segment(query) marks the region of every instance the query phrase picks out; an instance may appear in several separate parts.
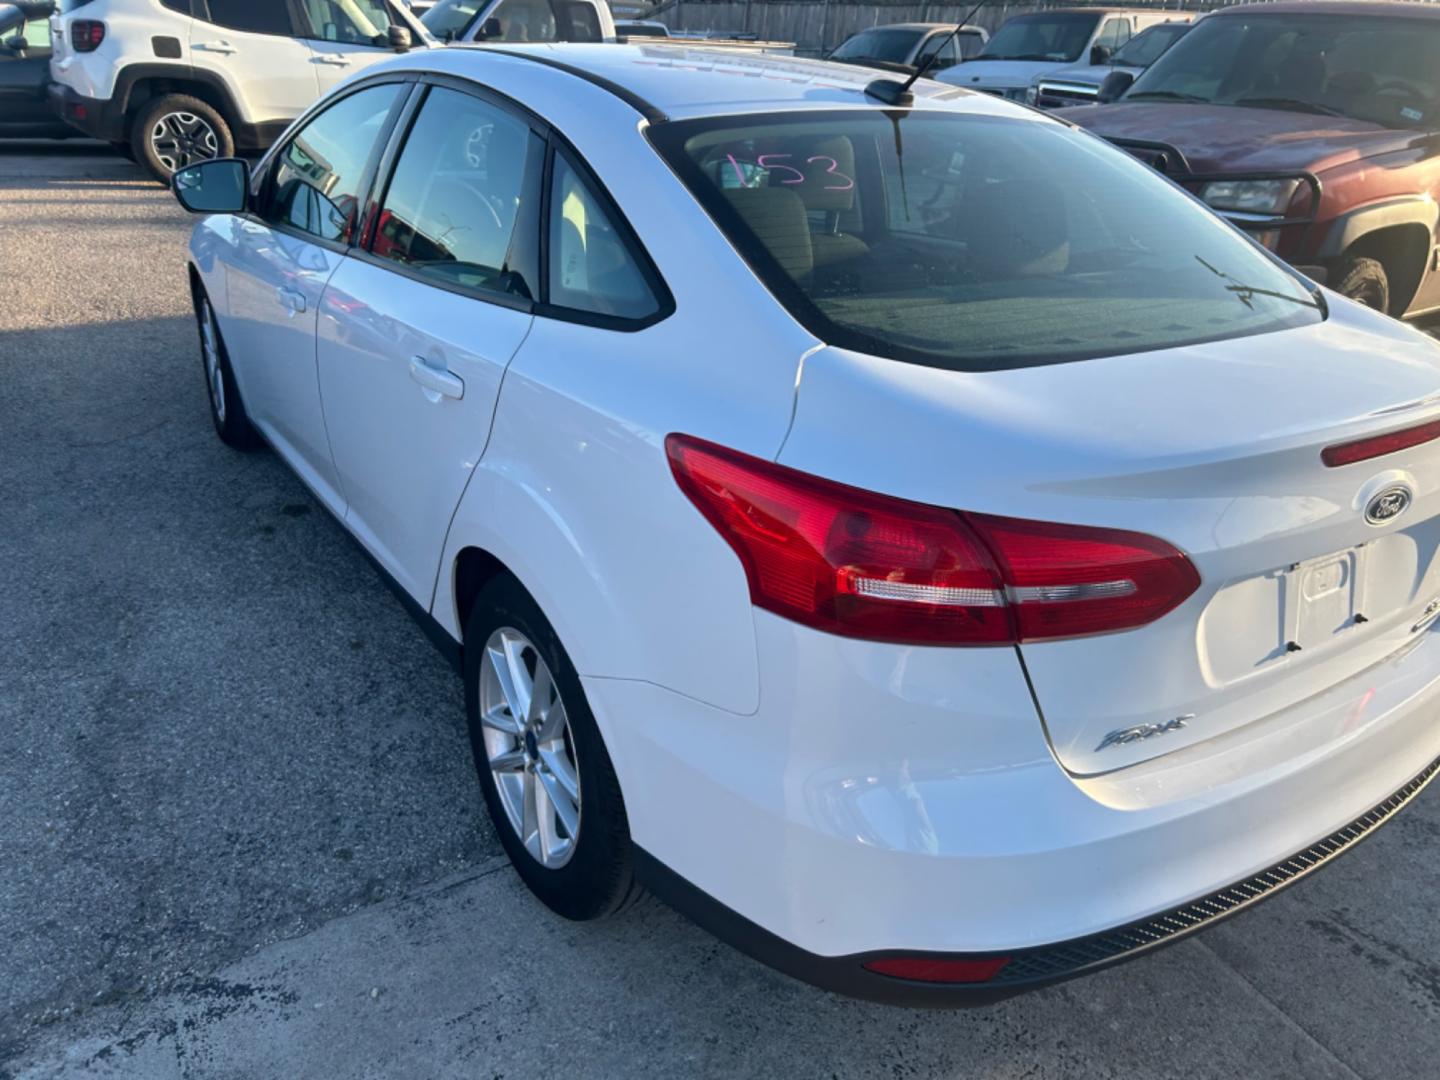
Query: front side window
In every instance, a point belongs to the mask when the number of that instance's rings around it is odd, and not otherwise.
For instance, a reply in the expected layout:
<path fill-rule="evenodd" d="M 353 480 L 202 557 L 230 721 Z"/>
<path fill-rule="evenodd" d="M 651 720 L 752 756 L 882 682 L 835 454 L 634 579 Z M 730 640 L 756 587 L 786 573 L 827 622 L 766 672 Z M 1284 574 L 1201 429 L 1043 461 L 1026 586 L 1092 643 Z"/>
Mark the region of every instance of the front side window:
<path fill-rule="evenodd" d="M 980 33 L 973 31 L 962 31 L 956 37 L 959 47 L 961 59 L 969 59 L 978 55 L 982 52 L 986 42 Z"/>
<path fill-rule="evenodd" d="M 1440 20 L 1360 15 L 1248 15 L 1222 15 L 1202 20 L 1138 79 L 1126 99 L 1206 103 L 1344 116 L 1388 127 L 1433 130 L 1440 126 L 1440 71 L 1433 59 L 1440 51 Z"/>
<path fill-rule="evenodd" d="M 981 51 L 980 58 L 994 60 L 1050 61 L 1072 63 L 1079 59 L 1093 35 L 1099 20 L 1099 14 L 1080 12 L 1022 15 L 1007 21 Z"/>
<path fill-rule="evenodd" d="M 554 306 L 616 319 L 645 320 L 661 309 L 636 256 L 616 223 L 580 174 L 574 169 L 563 154 L 555 154 L 550 203 L 549 252 L 549 303 Z"/>
<path fill-rule="evenodd" d="M 320 40 L 359 46 L 388 46 L 388 29 L 391 23 L 389 10 L 383 0 L 301 0 L 301 8 L 307 24 L 306 36 Z"/>
<path fill-rule="evenodd" d="M 1115 55 L 1113 60 L 1116 65 L 1146 68 L 1152 64 L 1190 29 L 1189 23 L 1168 23 L 1152 27 L 1131 38 Z"/>
<path fill-rule="evenodd" d="M 433 36 L 443 41 L 461 39 L 488 0 L 440 0 L 421 16 L 421 21 Z"/>
<path fill-rule="evenodd" d="M 875 355 L 967 371 L 1023 367 L 1150 351 L 1285 329 L 1322 321 L 1324 309 L 1303 284 L 1229 226 L 1132 157 L 1083 132 L 1046 122 L 939 112 L 883 113 L 877 110 L 671 122 L 649 129 L 657 147 L 779 300 L 821 340 Z"/>
<path fill-rule="evenodd" d="M 378 148 L 379 139 L 402 88 L 397 83 L 371 87 L 345 97 L 305 125 L 278 153 L 263 217 L 272 223 L 289 226 L 325 240 L 343 244 L 353 242 L 359 218 L 361 190 L 368 164 Z"/>
<path fill-rule="evenodd" d="M 930 56 L 935 57 L 929 68 L 931 72 L 942 70 L 958 63 L 960 58 L 955 36 L 945 33 L 932 36 L 915 60 L 915 66 L 922 67 Z"/>
<path fill-rule="evenodd" d="M 205 0 L 208 11 L 208 21 L 217 25 L 241 31 L 279 36 L 293 36 L 295 29 L 291 18 L 288 0 Z"/>
<path fill-rule="evenodd" d="M 384 200 L 371 251 L 439 284 L 531 300 L 537 296 L 536 242 L 545 143 L 524 122 L 499 107 L 459 91 L 432 88 L 406 140 Z"/>
<path fill-rule="evenodd" d="M 1127 19 L 1119 18 L 1110 18 L 1104 25 L 1096 41 L 1097 45 L 1105 46 L 1113 50 L 1128 41 L 1130 37 L 1130 26 Z"/>

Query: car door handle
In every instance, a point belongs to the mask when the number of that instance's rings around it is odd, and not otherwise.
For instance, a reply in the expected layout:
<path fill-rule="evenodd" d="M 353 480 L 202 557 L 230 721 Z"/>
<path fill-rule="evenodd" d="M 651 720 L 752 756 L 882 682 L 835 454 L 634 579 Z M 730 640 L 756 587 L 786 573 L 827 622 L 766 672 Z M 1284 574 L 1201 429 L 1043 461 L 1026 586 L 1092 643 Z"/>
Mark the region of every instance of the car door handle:
<path fill-rule="evenodd" d="M 340 67 L 350 67 L 351 61 L 343 57 L 325 56 L 315 57 L 314 63 Z"/>
<path fill-rule="evenodd" d="M 287 287 L 279 287 L 276 293 L 280 302 L 292 315 L 305 313 L 307 305 L 305 296 L 298 291 Z"/>
<path fill-rule="evenodd" d="M 196 43 L 193 48 L 198 50 L 217 53 L 225 55 L 234 55 L 237 50 L 227 41 L 222 40 L 218 41 Z"/>
<path fill-rule="evenodd" d="M 464 383 L 462 379 L 447 369 L 433 365 L 423 357 L 417 356 L 411 359 L 409 365 L 410 377 L 423 388 L 431 393 L 450 398 L 459 399 L 463 397 Z"/>

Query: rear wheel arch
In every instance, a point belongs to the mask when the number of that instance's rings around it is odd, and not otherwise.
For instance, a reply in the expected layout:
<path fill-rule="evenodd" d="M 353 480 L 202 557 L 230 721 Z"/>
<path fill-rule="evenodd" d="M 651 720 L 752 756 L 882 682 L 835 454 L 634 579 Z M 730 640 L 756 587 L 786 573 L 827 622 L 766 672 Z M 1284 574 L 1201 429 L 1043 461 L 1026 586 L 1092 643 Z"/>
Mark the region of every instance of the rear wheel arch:
<path fill-rule="evenodd" d="M 503 575 L 519 580 L 514 573 L 496 556 L 477 546 L 467 546 L 458 553 L 454 561 L 452 579 L 452 598 L 455 606 L 456 624 L 462 631 L 467 626 L 476 601 L 487 584 Z"/>
<path fill-rule="evenodd" d="M 149 102 L 169 94 L 181 94 L 196 98 L 215 109 L 234 132 L 243 122 L 232 94 L 222 81 L 203 77 L 189 70 L 156 65 L 125 69 L 115 91 L 128 130 L 138 114 Z"/>

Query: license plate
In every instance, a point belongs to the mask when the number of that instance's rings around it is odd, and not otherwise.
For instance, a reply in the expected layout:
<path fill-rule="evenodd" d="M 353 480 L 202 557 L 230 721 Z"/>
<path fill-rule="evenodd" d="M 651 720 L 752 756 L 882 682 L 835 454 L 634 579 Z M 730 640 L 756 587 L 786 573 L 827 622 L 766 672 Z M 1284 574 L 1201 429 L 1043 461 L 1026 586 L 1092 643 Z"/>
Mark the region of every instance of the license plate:
<path fill-rule="evenodd" d="M 1365 594 L 1371 548 L 1367 545 L 1291 567 L 1284 577 L 1284 646 L 1290 653 L 1317 646 L 1365 621 Z"/>

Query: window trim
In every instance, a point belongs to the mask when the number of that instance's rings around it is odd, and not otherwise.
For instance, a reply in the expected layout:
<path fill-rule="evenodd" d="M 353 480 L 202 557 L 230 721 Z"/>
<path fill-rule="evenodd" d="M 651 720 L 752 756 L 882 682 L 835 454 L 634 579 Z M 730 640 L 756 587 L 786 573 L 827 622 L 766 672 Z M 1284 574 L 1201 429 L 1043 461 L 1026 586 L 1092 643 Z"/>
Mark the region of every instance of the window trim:
<path fill-rule="evenodd" d="M 535 312 L 537 316 L 633 334 L 669 318 L 677 310 L 673 295 L 633 227 L 594 171 L 574 147 L 557 132 L 552 132 L 551 147 L 547 155 L 540 219 L 542 262 L 541 293 Z M 627 252 L 649 287 L 657 305 L 656 310 L 642 319 L 602 314 L 550 303 L 549 295 L 551 248 L 551 221 L 554 163 L 557 154 L 563 155 L 567 166 L 579 177 L 611 222 Z"/>
<path fill-rule="evenodd" d="M 413 85 L 417 80 L 413 73 L 397 73 L 368 79 L 350 88 L 342 94 L 326 97 L 295 121 L 262 161 L 251 187 L 256 206 L 246 217 L 265 227 L 310 243 L 340 255 L 350 254 L 366 227 L 366 216 L 380 165 L 400 117 L 415 96 Z M 361 209 L 357 227 L 348 241 L 342 242 L 319 236 L 291 224 L 272 220 L 264 216 L 274 190 L 275 174 L 284 152 L 293 142 L 296 136 L 322 115 L 356 94 L 386 85 L 395 85 L 399 91 L 363 170 L 356 191 L 357 203 Z"/>

